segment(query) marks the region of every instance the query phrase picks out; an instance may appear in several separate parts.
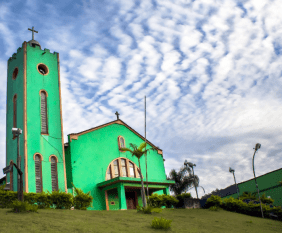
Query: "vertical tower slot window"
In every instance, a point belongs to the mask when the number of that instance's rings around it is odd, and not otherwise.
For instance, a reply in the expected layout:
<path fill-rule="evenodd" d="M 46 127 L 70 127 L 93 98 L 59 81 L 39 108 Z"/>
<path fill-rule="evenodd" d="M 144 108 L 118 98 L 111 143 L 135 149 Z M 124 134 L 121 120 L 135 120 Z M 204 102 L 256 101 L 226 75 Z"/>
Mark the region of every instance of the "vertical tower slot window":
<path fill-rule="evenodd" d="M 37 154 L 35 157 L 35 169 L 36 185 L 36 193 L 38 193 L 42 192 L 42 168 L 40 156 Z"/>
<path fill-rule="evenodd" d="M 47 96 L 45 91 L 41 91 L 41 133 L 44 134 L 48 134 L 48 126 L 47 109 Z"/>
<path fill-rule="evenodd" d="M 51 171 L 52 187 L 52 191 L 58 190 L 58 183 L 57 168 L 57 162 L 55 157 L 53 157 L 55 156 L 51 157 Z"/>

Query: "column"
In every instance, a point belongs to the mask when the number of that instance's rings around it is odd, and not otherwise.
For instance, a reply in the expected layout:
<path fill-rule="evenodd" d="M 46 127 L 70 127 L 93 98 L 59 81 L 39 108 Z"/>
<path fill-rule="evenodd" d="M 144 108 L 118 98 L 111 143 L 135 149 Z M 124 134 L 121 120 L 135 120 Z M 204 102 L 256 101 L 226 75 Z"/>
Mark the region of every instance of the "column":
<path fill-rule="evenodd" d="M 121 183 L 119 183 L 118 188 L 117 186 L 118 192 L 120 207 L 121 210 L 127 210 L 126 198 L 125 193 L 124 185 Z"/>

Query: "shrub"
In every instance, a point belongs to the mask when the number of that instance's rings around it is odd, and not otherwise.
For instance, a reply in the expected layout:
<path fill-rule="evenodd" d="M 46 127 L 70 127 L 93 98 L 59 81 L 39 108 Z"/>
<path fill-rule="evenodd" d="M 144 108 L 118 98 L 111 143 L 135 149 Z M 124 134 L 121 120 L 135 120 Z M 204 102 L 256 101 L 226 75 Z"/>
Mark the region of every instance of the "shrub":
<path fill-rule="evenodd" d="M 164 204 L 166 208 L 171 208 L 172 206 L 176 206 L 179 201 L 174 197 L 169 195 L 165 195 L 165 193 L 162 198 L 163 200 L 163 206 Z"/>
<path fill-rule="evenodd" d="M 160 213 L 162 210 L 161 208 L 153 208 L 152 212 Z"/>
<path fill-rule="evenodd" d="M 159 208 L 163 205 L 163 200 L 162 195 L 155 194 L 151 194 L 153 195 L 149 196 L 148 204 L 152 206 L 152 207 Z"/>
<path fill-rule="evenodd" d="M 189 193 L 183 193 L 176 196 L 176 197 L 179 202 L 176 204 L 176 207 L 181 208 L 185 207 L 184 206 L 184 199 L 187 198 L 191 198 L 191 194 Z"/>
<path fill-rule="evenodd" d="M 153 227 L 151 228 L 160 229 L 167 229 L 171 227 L 170 225 L 171 225 L 172 220 L 167 220 L 163 218 L 157 219 L 159 218 L 154 218 L 154 221 L 153 219 L 151 226 Z"/>
<path fill-rule="evenodd" d="M 221 208 L 217 206 L 213 206 L 208 209 L 211 211 L 217 211 L 221 210 Z"/>
<path fill-rule="evenodd" d="M 148 205 L 146 206 L 148 207 L 140 207 L 138 204 L 137 206 L 137 212 L 140 213 L 148 214 L 152 214 L 153 208 L 152 206 Z"/>
<path fill-rule="evenodd" d="M 218 207 L 222 205 L 222 201 L 220 196 L 214 195 L 213 195 L 209 198 L 208 198 L 205 204 L 206 207 L 208 208 L 212 206 L 218 206 Z"/>
<path fill-rule="evenodd" d="M 74 207 L 75 209 L 86 210 L 87 206 L 88 208 L 92 202 L 93 198 L 90 194 L 90 190 L 88 193 L 84 193 L 81 189 L 77 188 L 71 183 L 73 186 L 75 190 L 76 196 L 73 198 L 74 202 Z"/>
<path fill-rule="evenodd" d="M 18 200 L 16 200 L 12 202 L 12 211 L 7 211 L 9 212 L 20 213 L 37 212 L 38 212 L 37 209 L 38 211 L 38 206 L 29 204 L 29 203 L 25 201 L 26 202 L 22 202 Z"/>
<path fill-rule="evenodd" d="M 167 208 L 171 208 L 173 206 L 177 206 L 175 205 L 179 202 L 178 201 L 175 197 L 168 195 L 164 194 L 162 195 L 154 194 L 150 196 L 149 197 L 148 204 L 153 207 L 156 208 L 162 208 L 160 207 L 165 206 Z"/>

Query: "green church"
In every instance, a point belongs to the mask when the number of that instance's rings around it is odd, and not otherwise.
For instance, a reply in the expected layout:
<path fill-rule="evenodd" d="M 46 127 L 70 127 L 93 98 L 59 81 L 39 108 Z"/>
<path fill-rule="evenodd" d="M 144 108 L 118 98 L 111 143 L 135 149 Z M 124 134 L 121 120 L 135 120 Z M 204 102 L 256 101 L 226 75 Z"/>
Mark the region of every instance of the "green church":
<path fill-rule="evenodd" d="M 138 159 L 129 152 L 122 152 L 120 148 L 129 147 L 130 142 L 138 146 L 146 139 L 119 118 L 119 114 L 116 111 L 116 120 L 89 129 L 85 131 L 68 134 L 68 143 L 64 143 L 63 130 L 61 86 L 60 81 L 60 64 L 58 52 L 50 53 L 49 49 L 42 50 L 40 44 L 34 38 L 34 28 L 32 28 L 32 40 L 23 43 L 21 47 L 8 59 L 7 76 L 6 141 L 6 166 L 17 163 L 17 138 L 12 133 L 12 128 L 22 128 L 19 147 L 20 155 L 20 167 L 23 174 L 23 191 L 27 193 L 38 193 L 45 191 L 61 190 L 74 195 L 72 183 L 86 193 L 90 191 L 93 201 L 87 210 L 118 210 L 135 209 L 137 205 L 142 206 L 141 191 L 141 175 L 144 179 L 144 185 L 147 186 L 145 156 L 141 157 L 140 161 L 142 174 L 138 165 Z M 163 151 L 147 140 L 147 149 L 152 148 L 156 149 L 147 153 L 147 166 L 149 194 L 155 193 L 162 194 L 169 194 L 169 187 L 174 181 L 167 180 L 164 165 Z M 18 173 L 14 166 L 1 180 L 6 184 L 6 190 L 17 191 Z"/>

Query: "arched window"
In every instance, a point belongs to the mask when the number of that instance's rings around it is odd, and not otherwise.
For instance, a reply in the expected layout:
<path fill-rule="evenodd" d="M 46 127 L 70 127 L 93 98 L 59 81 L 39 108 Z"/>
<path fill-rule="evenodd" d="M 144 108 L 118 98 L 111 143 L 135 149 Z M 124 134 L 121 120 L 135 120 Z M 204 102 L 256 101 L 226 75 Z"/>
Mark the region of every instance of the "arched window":
<path fill-rule="evenodd" d="M 112 179 L 111 172 L 111 165 L 110 165 L 107 171 L 107 175 L 106 180 L 108 180 Z"/>
<path fill-rule="evenodd" d="M 119 176 L 119 171 L 118 160 L 116 160 L 113 162 L 114 168 L 114 178 Z"/>
<path fill-rule="evenodd" d="M 55 157 L 53 155 L 51 158 L 51 171 L 52 187 L 52 191 L 58 190 L 58 182 L 57 167 L 57 161 Z"/>
<path fill-rule="evenodd" d="M 134 178 L 135 177 L 135 173 L 134 164 L 131 162 L 129 162 L 129 165 L 130 177 Z"/>
<path fill-rule="evenodd" d="M 47 96 L 45 91 L 41 91 L 41 133 L 44 134 L 48 134 L 48 126 L 47 109 Z"/>
<path fill-rule="evenodd" d="M 125 139 L 121 136 L 119 136 L 118 139 L 119 150 L 121 148 L 125 148 L 126 147 L 125 144 Z"/>
<path fill-rule="evenodd" d="M 35 169 L 36 185 L 36 193 L 38 193 L 42 192 L 42 167 L 40 155 L 36 154 L 35 157 Z"/>
<path fill-rule="evenodd" d="M 130 161 L 129 159 L 125 158 L 117 158 L 117 159 L 111 162 L 106 172 L 106 180 L 109 180 L 120 176 L 123 177 L 140 178 L 140 170 L 137 166 L 137 165 Z"/>
<path fill-rule="evenodd" d="M 121 159 L 122 174 L 122 177 L 127 177 L 128 176 L 127 173 L 126 163 L 126 159 Z"/>

